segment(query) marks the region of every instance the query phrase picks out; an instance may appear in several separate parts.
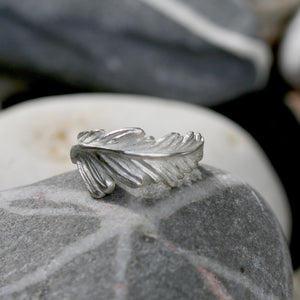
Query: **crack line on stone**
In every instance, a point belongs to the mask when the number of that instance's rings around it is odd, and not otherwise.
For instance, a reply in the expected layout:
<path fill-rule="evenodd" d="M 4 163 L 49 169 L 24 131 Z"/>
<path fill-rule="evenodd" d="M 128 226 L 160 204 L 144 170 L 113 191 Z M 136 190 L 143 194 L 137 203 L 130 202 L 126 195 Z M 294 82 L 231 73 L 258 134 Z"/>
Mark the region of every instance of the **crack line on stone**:
<path fill-rule="evenodd" d="M 197 269 L 202 275 L 208 284 L 215 295 L 219 297 L 220 300 L 233 300 L 232 296 L 229 293 L 226 288 L 223 284 L 221 280 L 213 273 L 209 271 L 208 270 L 198 266 Z"/>
<path fill-rule="evenodd" d="M 225 265 L 215 261 L 213 259 L 192 253 L 191 251 L 180 248 L 177 248 L 178 252 L 188 260 L 191 264 L 197 268 L 202 267 L 208 270 L 211 270 L 218 275 L 227 279 L 228 280 L 233 281 L 245 287 L 259 299 L 263 296 L 265 300 L 279 300 L 279 297 L 269 293 L 265 292 L 262 288 L 258 286 L 252 281 L 248 278 L 240 273 L 229 268 Z"/>
<path fill-rule="evenodd" d="M 205 280 L 214 294 L 220 298 L 218 299 L 225 300 L 233 300 L 232 296 L 229 293 L 226 288 L 221 281 L 215 274 L 194 263 L 185 252 L 186 250 L 181 249 L 174 244 L 168 240 L 163 238 L 159 240 L 176 255 L 178 255 L 182 257 L 188 261 L 197 271 L 201 273 L 202 276 Z M 157 240 L 160 238 L 156 235 L 151 234 L 147 236 L 149 236 Z"/>

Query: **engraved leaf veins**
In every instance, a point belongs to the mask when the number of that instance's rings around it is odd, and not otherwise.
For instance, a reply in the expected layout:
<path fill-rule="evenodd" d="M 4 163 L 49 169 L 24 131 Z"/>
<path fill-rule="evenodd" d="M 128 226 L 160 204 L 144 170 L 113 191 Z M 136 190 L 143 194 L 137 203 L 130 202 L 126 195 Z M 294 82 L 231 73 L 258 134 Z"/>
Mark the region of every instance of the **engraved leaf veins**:
<path fill-rule="evenodd" d="M 110 193 L 114 190 L 116 184 L 126 189 L 142 187 L 151 184 L 161 183 L 168 187 L 173 187 L 178 186 L 180 180 L 184 179 L 185 175 L 191 173 L 197 166 L 203 155 L 203 146 L 204 140 L 200 133 L 188 132 L 184 137 L 178 133 L 170 133 L 157 140 L 153 136 L 146 137 L 144 131 L 139 128 L 126 128 L 107 133 L 103 130 L 98 130 L 81 132 L 78 136 L 78 144 L 72 147 L 71 152 L 71 156 L 72 162 L 76 164 L 83 179 L 89 191 L 94 198 L 101 198 Z"/>

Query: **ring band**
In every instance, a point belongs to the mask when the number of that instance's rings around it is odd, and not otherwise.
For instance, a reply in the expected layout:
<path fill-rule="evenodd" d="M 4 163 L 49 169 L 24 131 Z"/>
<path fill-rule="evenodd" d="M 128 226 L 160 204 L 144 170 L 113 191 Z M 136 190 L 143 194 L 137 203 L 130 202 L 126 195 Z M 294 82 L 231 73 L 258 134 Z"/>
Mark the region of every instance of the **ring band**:
<path fill-rule="evenodd" d="M 97 198 L 101 198 L 108 194 L 112 193 L 116 185 L 120 186 L 126 190 L 146 187 L 153 184 L 161 183 L 159 186 L 163 185 L 168 188 L 177 186 L 191 173 L 197 168 L 199 162 L 203 156 L 203 148 L 204 140 L 200 133 L 188 132 L 184 137 L 178 133 L 170 133 L 157 140 L 151 136 L 146 136 L 144 130 L 140 128 L 126 128 L 106 133 L 103 129 L 80 132 L 78 135 L 78 144 L 73 146 L 70 153 L 72 162 L 77 165 L 78 169 L 83 180 L 92 197 Z"/>

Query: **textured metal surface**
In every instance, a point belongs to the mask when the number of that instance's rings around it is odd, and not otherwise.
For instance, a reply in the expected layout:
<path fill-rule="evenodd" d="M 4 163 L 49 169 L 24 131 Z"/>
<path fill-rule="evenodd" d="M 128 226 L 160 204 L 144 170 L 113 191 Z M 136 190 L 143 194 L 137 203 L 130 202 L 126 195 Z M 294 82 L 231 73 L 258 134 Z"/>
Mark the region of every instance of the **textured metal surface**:
<path fill-rule="evenodd" d="M 71 152 L 71 159 L 73 163 L 77 165 L 79 172 L 89 191 L 94 198 L 101 198 L 110 193 L 114 190 L 116 184 L 124 188 L 140 188 L 152 184 L 161 183 L 168 187 L 175 187 L 186 178 L 186 174 L 192 173 L 197 167 L 199 162 L 203 156 L 203 148 L 204 140 L 200 133 L 188 132 L 184 137 L 178 133 L 170 133 L 157 140 L 153 136 L 146 137 L 144 131 L 139 128 L 126 128 L 107 133 L 103 130 L 86 131 L 78 134 L 78 144 L 72 147 Z"/>

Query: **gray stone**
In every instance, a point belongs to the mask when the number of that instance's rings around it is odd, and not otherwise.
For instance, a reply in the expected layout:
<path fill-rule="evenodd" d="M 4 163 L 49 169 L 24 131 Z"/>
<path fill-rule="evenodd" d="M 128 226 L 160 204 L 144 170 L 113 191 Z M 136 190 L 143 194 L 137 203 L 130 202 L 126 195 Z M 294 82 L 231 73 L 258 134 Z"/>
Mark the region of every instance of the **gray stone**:
<path fill-rule="evenodd" d="M 34 73 L 41 78 L 51 78 L 78 87 L 96 90 L 108 90 L 129 93 L 136 93 L 162 96 L 207 104 L 212 104 L 234 97 L 262 86 L 268 74 L 270 63 L 270 53 L 265 43 L 257 38 L 258 32 L 253 18 L 244 0 L 189 0 L 185 1 L 129 0 L 123 1 L 113 0 L 87 1 L 54 0 L 50 1 L 28 0 L 24 2 L 13 0 L 0 0 L 0 65 L 10 70 Z"/>
<path fill-rule="evenodd" d="M 114 193 L 98 201 L 91 198 L 86 190 L 78 172 L 74 171 L 60 175 L 32 185 L 0 192 L 0 243 L 1 247 L 0 272 L 0 299 L 189 299 L 290 299 L 292 292 L 292 270 L 288 248 L 279 224 L 269 208 L 254 190 L 229 174 L 207 166 L 201 166 L 202 180 L 172 190 L 161 199 L 138 199 L 120 188 L 116 189 Z"/>
<path fill-rule="evenodd" d="M 261 29 L 261 33 L 265 40 L 272 44 L 278 42 L 282 35 L 286 26 L 286 22 L 292 15 L 297 7 L 299 7 L 300 1 L 298 0 L 248 0 L 250 5 L 252 6 L 254 12 L 257 17 Z"/>

